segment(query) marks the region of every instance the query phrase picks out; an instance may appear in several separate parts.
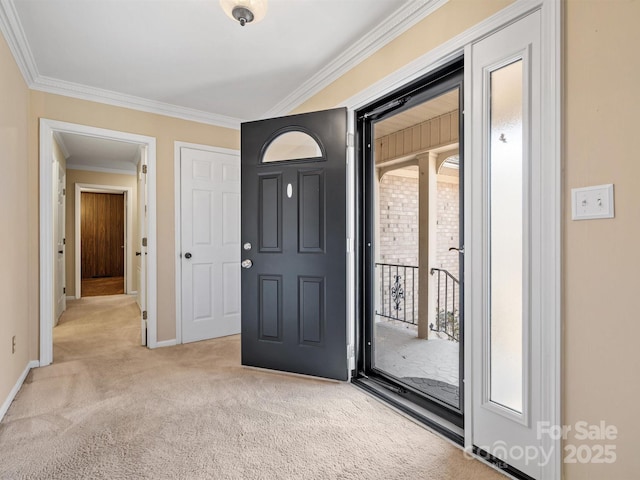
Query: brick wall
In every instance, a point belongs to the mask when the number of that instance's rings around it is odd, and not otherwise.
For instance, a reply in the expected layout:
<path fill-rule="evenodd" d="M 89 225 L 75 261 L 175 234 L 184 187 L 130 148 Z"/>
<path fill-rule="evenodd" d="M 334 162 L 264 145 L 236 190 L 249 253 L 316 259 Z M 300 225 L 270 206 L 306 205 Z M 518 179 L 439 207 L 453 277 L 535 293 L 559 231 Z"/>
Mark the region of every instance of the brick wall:
<path fill-rule="evenodd" d="M 419 191 L 418 178 L 398 175 L 389 173 L 384 176 L 379 185 L 379 263 L 417 266 L 419 251 L 418 201 Z M 439 181 L 437 185 L 437 257 L 432 266 L 448 270 L 454 277 L 459 278 L 458 264 L 459 256 L 456 251 L 448 252 L 449 247 L 459 247 L 459 184 Z M 382 308 L 385 313 L 394 316 L 412 315 L 413 309 L 417 320 L 417 272 L 414 280 L 412 271 L 398 271 L 387 268 L 383 271 L 379 268 L 380 281 L 384 282 L 382 289 Z M 404 309 L 395 310 L 389 293 L 393 283 L 394 277 L 398 272 L 407 283 L 404 295 L 406 305 Z M 444 283 L 441 287 L 442 302 L 444 300 Z M 415 286 L 415 293 L 411 292 L 410 284 Z"/>
<path fill-rule="evenodd" d="M 419 239 L 418 216 L 418 178 L 414 178 L 390 174 L 386 174 L 380 182 L 379 191 L 380 224 L 379 249 L 381 263 L 418 266 L 418 243 Z"/>
<path fill-rule="evenodd" d="M 459 247 L 459 185 L 454 183 L 437 182 L 438 197 L 437 200 L 437 254 L 436 261 L 431 263 L 432 267 L 442 268 L 447 270 L 458 279 L 459 276 L 458 266 L 459 262 L 459 254 L 455 251 L 448 252 L 449 247 Z"/>
<path fill-rule="evenodd" d="M 418 244 L 419 238 L 418 215 L 418 178 L 395 175 L 388 173 L 382 178 L 379 187 L 380 229 L 379 245 L 380 263 L 418 266 Z M 458 278 L 458 252 L 448 252 L 449 247 L 459 247 L 459 185 L 454 183 L 437 182 L 437 257 L 432 266 L 446 269 Z"/>

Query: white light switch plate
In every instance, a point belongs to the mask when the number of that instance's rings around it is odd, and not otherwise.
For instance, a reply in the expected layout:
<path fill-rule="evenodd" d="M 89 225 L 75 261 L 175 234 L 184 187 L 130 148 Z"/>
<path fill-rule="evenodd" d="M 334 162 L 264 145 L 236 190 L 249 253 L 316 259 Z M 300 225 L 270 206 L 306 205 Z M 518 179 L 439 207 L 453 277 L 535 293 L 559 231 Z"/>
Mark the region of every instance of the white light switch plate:
<path fill-rule="evenodd" d="M 572 189 L 572 219 L 577 220 L 614 218 L 614 197 L 613 184 L 602 185 Z"/>

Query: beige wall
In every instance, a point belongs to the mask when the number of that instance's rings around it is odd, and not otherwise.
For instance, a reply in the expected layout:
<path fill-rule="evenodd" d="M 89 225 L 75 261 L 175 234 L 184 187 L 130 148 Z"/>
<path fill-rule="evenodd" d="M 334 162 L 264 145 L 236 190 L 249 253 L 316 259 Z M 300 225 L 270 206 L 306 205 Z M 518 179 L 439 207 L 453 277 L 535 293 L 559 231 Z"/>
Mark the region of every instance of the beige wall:
<path fill-rule="evenodd" d="M 28 180 L 27 137 L 29 92 L 3 37 L 0 34 L 0 227 L 1 231 L 0 238 L 0 293 L 0 405 L 2 405 L 30 360 L 29 344 L 37 327 L 33 321 L 33 308 L 27 291 L 30 272 L 25 266 L 30 253 L 27 247 L 29 240 L 27 198 L 29 187 Z M 12 336 L 16 336 L 16 354 L 11 354 Z"/>
<path fill-rule="evenodd" d="M 132 228 L 132 238 L 131 255 L 128 261 L 132 266 L 132 289 L 137 290 L 137 268 L 140 258 L 135 256 L 135 251 L 139 249 L 137 206 L 137 176 L 99 172 L 68 169 L 66 181 L 66 235 L 67 242 L 66 255 L 66 290 L 68 296 L 75 296 L 75 183 L 110 186 L 126 187 L 132 189 L 132 196 L 128 201 L 132 206 L 132 224 L 128 228 Z"/>
<path fill-rule="evenodd" d="M 158 341 L 175 339 L 174 207 L 174 141 L 182 141 L 234 149 L 239 149 L 239 131 L 218 127 L 117 107 L 36 91 L 30 91 L 29 133 L 29 214 L 29 254 L 32 259 L 30 266 L 30 303 L 38 306 L 38 225 L 37 221 L 38 203 L 38 126 L 40 118 L 44 118 L 122 131 L 155 137 L 157 150 L 157 218 L 158 272 Z M 31 338 L 31 358 L 38 358 L 38 337 L 34 334 Z M 33 328 L 38 328 L 37 313 L 29 319 Z"/>
<path fill-rule="evenodd" d="M 640 411 L 636 395 L 640 395 L 640 310 L 635 302 L 639 292 L 640 249 L 636 246 L 640 228 L 640 162 L 638 144 L 640 97 L 638 90 L 640 83 L 640 30 L 637 23 L 640 18 L 640 2 L 632 0 L 604 1 L 572 1 L 566 3 L 565 42 L 564 194 L 565 207 L 563 264 L 564 278 L 564 420 L 568 425 L 583 420 L 593 424 L 603 420 L 618 427 L 617 462 L 613 465 L 566 465 L 567 479 L 600 478 L 631 479 L 640 476 L 640 437 Z M 615 183 L 615 219 L 604 220 L 572 221 L 570 210 L 570 188 Z"/>

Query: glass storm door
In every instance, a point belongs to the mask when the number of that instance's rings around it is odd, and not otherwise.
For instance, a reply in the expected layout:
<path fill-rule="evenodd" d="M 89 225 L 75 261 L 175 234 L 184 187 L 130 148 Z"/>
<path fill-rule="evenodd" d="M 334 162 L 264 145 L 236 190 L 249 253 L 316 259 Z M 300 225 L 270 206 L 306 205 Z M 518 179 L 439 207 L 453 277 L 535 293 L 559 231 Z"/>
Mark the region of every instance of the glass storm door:
<path fill-rule="evenodd" d="M 400 92 L 380 100 L 383 105 L 359 112 L 365 153 L 363 191 L 367 192 L 365 203 L 365 268 L 368 274 L 365 284 L 369 292 L 363 330 L 365 334 L 363 374 L 389 390 L 437 414 L 457 427 L 456 434 L 461 435 L 463 423 L 463 268 L 464 237 L 462 228 L 463 182 L 461 111 L 462 99 L 462 62 L 457 62 L 409 87 L 411 93 Z"/>

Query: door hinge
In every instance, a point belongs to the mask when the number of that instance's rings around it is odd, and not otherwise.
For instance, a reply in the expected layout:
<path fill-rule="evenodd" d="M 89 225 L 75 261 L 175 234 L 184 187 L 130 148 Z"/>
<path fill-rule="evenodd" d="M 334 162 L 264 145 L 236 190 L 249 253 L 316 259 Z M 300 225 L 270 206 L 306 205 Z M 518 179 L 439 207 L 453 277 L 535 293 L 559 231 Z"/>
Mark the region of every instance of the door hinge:
<path fill-rule="evenodd" d="M 63 190 L 62 195 L 65 196 L 66 196 L 66 188 L 63 188 Z"/>
<path fill-rule="evenodd" d="M 347 136 L 347 147 L 353 147 L 355 142 L 354 141 L 354 134 L 350 133 L 348 133 Z"/>
<path fill-rule="evenodd" d="M 147 320 L 148 316 L 148 314 L 146 310 L 145 310 L 142 312 L 142 316 L 143 320 Z"/>
<path fill-rule="evenodd" d="M 354 347 L 353 344 L 349 344 L 347 347 L 347 354 L 348 358 L 353 358 L 355 355 Z"/>
<path fill-rule="evenodd" d="M 147 174 L 148 168 L 149 167 L 145 164 L 143 164 L 142 167 L 142 172 L 143 174 Z"/>
<path fill-rule="evenodd" d="M 143 247 L 147 247 L 147 237 L 143 237 L 142 240 L 142 245 Z"/>
<path fill-rule="evenodd" d="M 63 238 L 63 245 L 66 245 L 66 238 Z"/>
<path fill-rule="evenodd" d="M 66 287 L 63 287 L 63 294 L 66 294 Z"/>

